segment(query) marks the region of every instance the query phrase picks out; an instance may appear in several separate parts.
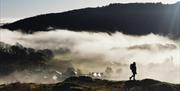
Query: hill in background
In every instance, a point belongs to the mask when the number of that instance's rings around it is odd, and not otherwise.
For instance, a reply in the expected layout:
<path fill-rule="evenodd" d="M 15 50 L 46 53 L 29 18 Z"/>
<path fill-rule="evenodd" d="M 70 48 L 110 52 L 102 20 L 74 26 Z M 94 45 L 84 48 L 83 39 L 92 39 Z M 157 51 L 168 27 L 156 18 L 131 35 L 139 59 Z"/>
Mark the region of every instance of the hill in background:
<path fill-rule="evenodd" d="M 17 30 L 19 29 L 27 33 L 32 33 L 38 31 L 48 31 L 54 29 L 67 29 L 75 31 L 80 31 L 101 32 L 106 32 L 111 33 L 117 31 L 119 31 L 128 34 L 132 34 L 139 35 L 151 33 L 167 35 L 173 35 L 177 37 L 180 35 L 180 3 L 179 1 L 178 3 L 174 4 L 149 3 L 141 3 L 119 4 L 111 4 L 107 6 L 100 7 L 94 8 L 87 8 L 69 11 L 68 12 L 56 13 L 45 14 L 27 18 L 9 24 L 5 24 L 2 28 L 6 28 L 12 30 Z"/>

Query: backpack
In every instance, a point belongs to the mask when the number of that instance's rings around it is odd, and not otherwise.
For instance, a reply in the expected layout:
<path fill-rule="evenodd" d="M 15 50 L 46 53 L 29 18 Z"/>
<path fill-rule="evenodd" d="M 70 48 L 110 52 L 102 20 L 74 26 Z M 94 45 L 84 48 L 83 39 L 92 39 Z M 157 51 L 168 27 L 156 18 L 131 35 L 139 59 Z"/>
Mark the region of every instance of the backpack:
<path fill-rule="evenodd" d="M 130 67 L 131 71 L 133 68 L 133 64 L 131 64 Z"/>

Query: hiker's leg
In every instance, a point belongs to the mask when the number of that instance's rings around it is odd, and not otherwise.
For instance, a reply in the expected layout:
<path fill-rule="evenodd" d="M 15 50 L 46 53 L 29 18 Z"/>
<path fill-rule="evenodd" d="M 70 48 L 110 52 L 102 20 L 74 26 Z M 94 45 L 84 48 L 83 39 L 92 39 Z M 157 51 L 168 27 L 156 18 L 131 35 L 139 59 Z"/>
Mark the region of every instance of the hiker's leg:
<path fill-rule="evenodd" d="M 130 81 L 131 79 L 133 76 L 133 75 L 129 78 Z"/>
<path fill-rule="evenodd" d="M 133 80 L 135 80 L 135 74 L 133 74 Z"/>

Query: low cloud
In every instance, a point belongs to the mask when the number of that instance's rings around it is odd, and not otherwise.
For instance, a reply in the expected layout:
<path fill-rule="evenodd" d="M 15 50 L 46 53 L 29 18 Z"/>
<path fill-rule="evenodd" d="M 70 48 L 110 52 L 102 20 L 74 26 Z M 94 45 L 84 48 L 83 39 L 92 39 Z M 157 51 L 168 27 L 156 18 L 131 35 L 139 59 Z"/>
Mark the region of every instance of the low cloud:
<path fill-rule="evenodd" d="M 141 36 L 137 36 L 127 35 L 120 32 L 113 33 L 112 35 L 105 33 L 98 33 L 80 32 L 76 32 L 65 30 L 60 30 L 45 32 L 37 32 L 33 34 L 23 34 L 19 32 L 6 30 L 2 29 L 0 32 L 1 36 L 0 41 L 10 44 L 14 44 L 17 42 L 21 44 L 26 47 L 29 47 L 37 49 L 48 49 L 52 50 L 55 54 L 55 58 L 56 62 L 64 60 L 69 61 L 75 69 L 81 69 L 84 74 L 95 71 L 102 72 L 107 68 L 105 67 L 111 67 L 113 70 L 113 76 L 108 79 L 115 80 L 124 80 L 128 79 L 131 74 L 129 68 L 129 64 L 134 61 L 137 63 L 138 69 L 137 68 L 138 74 L 138 79 L 150 78 L 165 81 L 177 83 L 180 81 L 179 74 L 178 76 L 180 63 L 179 61 L 180 59 L 179 53 L 180 49 L 180 43 L 178 39 L 174 40 L 164 36 L 152 34 L 145 35 Z M 173 75 L 173 77 L 166 76 L 169 74 Z M 169 67 L 173 69 L 163 69 Z"/>
<path fill-rule="evenodd" d="M 173 44 L 145 44 L 141 45 L 136 45 L 128 47 L 129 50 L 133 50 L 135 49 L 139 50 L 137 49 L 142 50 L 147 50 L 152 51 L 150 50 L 154 51 L 152 50 L 157 51 L 162 51 L 173 50 L 177 48 L 177 46 Z"/>

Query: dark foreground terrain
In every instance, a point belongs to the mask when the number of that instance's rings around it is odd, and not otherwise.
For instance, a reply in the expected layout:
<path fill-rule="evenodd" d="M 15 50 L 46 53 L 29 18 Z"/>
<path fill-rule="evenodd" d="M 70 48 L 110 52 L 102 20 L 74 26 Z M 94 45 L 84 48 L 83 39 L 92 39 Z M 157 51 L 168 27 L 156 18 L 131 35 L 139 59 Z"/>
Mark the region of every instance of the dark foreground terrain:
<path fill-rule="evenodd" d="M 7 85 L 0 85 L 0 91 L 180 91 L 180 84 L 174 84 L 163 82 L 158 81 L 150 79 L 139 80 L 135 81 L 112 81 L 97 79 L 93 79 L 89 77 L 81 76 L 79 77 L 71 77 L 60 83 L 54 84 L 44 84 L 26 83 L 14 83 Z"/>

